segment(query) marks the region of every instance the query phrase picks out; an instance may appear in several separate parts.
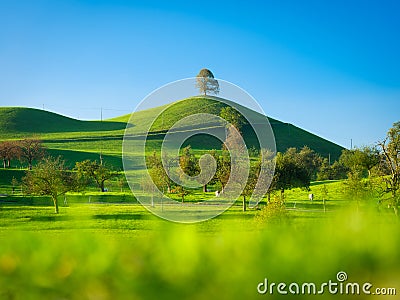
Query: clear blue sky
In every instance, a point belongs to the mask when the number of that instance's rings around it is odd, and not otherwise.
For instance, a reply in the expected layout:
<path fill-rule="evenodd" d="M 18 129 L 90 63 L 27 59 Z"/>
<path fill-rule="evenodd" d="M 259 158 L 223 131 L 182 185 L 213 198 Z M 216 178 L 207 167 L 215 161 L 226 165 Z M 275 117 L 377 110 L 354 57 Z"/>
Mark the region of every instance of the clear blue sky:
<path fill-rule="evenodd" d="M 133 1 L 112 0 L 108 1 L 8 1 L 0 0 L 0 106 L 26 106 L 46 109 L 81 119 L 99 119 L 101 106 L 106 118 L 128 113 L 151 91 L 171 81 L 194 76 L 204 67 L 213 71 L 216 77 L 230 81 L 242 87 L 255 97 L 269 116 L 296 125 L 347 147 L 352 139 L 355 145 L 371 144 L 383 138 L 393 122 L 400 120 L 400 6 L 399 1 Z"/>

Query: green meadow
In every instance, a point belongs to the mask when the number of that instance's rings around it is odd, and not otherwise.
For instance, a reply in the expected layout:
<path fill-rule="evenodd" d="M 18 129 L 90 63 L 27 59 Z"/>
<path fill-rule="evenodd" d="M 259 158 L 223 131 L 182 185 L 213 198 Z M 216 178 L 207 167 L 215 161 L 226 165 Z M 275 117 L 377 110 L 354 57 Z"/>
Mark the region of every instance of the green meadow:
<path fill-rule="evenodd" d="M 0 299 L 229 299 L 313 299 L 396 299 L 396 295 L 377 295 L 378 291 L 400 291 L 400 226 L 391 209 L 377 205 L 376 195 L 368 195 L 356 201 L 347 194 L 345 181 L 312 182 L 310 191 L 295 189 L 285 191 L 285 210 L 266 210 L 266 199 L 258 207 L 242 212 L 241 198 L 227 211 L 215 218 L 196 224 L 177 224 L 156 217 L 139 204 L 126 183 L 122 185 L 115 179 L 107 183 L 108 192 L 102 194 L 94 187 L 60 197 L 60 213 L 56 216 L 50 197 L 23 194 L 20 185 L 12 186 L 12 179 L 21 180 L 27 167 L 14 160 L 10 169 L 0 169 Z M 41 138 L 52 156 L 61 155 L 70 167 L 84 159 L 98 160 L 101 152 L 104 162 L 117 170 L 122 170 L 121 153 L 123 135 L 129 116 L 102 121 L 79 121 L 44 111 L 21 108 L 0 108 L 0 140 L 14 140 L 30 136 Z M 318 287 L 329 281 L 338 282 L 336 277 L 339 272 L 346 272 L 350 283 L 372 283 L 370 295 L 346 295 L 345 290 L 332 293 L 325 289 L 321 295 L 300 292 L 296 295 L 280 295 L 275 288 L 260 295 L 256 288 L 264 281 L 289 284 L 313 283 Z M 287 123 L 269 119 L 275 134 L 278 150 L 308 145 L 326 157 L 329 153 L 333 159 L 340 155 L 341 147 Z M 180 117 L 192 114 L 207 106 L 211 113 L 217 111 L 220 104 L 206 99 L 198 98 L 188 100 L 166 110 L 163 118 L 153 123 L 147 146 L 148 153 L 159 146 L 167 128 Z M 165 107 L 136 112 L 134 127 L 138 136 L 151 120 Z M 215 140 L 194 139 L 190 142 L 196 155 L 207 149 L 221 149 Z M 185 199 L 182 209 L 214 195 L 193 190 Z M 245 134 L 251 143 L 251 132 L 244 128 Z M 314 202 L 307 199 L 310 192 L 314 194 Z"/>
<path fill-rule="evenodd" d="M 374 199 L 364 199 L 358 207 L 354 201 L 346 200 L 342 192 L 343 182 L 324 182 L 328 189 L 325 213 L 321 196 L 321 184 L 315 183 L 311 188 L 316 200 L 309 201 L 306 192 L 299 189 L 287 191 L 286 214 L 268 219 L 262 218 L 264 202 L 260 204 L 260 210 L 250 210 L 243 212 L 239 202 L 221 215 L 211 220 L 191 225 L 171 223 L 154 216 L 139 204 L 126 192 L 111 192 L 106 195 L 95 191 L 89 191 L 84 194 L 66 194 L 67 203 L 61 204 L 59 215 L 55 215 L 50 198 L 38 196 L 26 197 L 16 193 L 12 197 L 0 198 L 0 273 L 1 299 L 160 299 L 256 299 L 265 297 L 275 299 L 287 297 L 276 292 L 259 295 L 256 286 L 265 279 L 275 282 L 297 283 L 312 282 L 319 285 L 330 280 L 336 280 L 336 274 L 341 271 L 346 272 L 350 281 L 359 283 L 370 282 L 374 288 L 399 288 L 400 264 L 398 249 L 400 242 L 400 228 L 391 210 L 382 209 L 378 211 Z M 325 291 L 323 299 L 361 297 L 352 295 L 334 295 Z M 310 294 L 299 294 L 295 299 L 310 299 Z M 395 300 L 396 296 L 384 296 Z M 369 296 L 373 299 L 383 297 Z"/>

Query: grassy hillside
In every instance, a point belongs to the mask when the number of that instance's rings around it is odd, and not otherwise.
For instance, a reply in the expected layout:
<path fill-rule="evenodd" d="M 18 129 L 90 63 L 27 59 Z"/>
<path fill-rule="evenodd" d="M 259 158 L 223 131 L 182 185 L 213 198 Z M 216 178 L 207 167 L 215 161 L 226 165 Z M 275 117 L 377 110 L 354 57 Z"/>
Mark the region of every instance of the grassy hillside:
<path fill-rule="evenodd" d="M 164 108 L 164 112 L 158 116 L 151 127 L 151 132 L 155 133 L 157 132 L 162 133 L 169 129 L 171 126 L 184 117 L 199 113 L 208 113 L 218 115 L 223 107 L 230 105 L 245 111 L 252 118 L 252 122 L 256 125 L 264 122 L 266 116 L 235 103 L 227 100 L 214 97 L 210 98 L 196 97 L 191 98 L 185 99 L 160 108 L 157 113 L 160 113 Z M 284 123 L 272 118 L 267 118 L 273 130 L 278 151 L 284 151 L 290 147 L 302 148 L 304 146 L 308 146 L 325 157 L 331 156 L 332 160 L 337 159 L 340 155 L 343 148 L 336 144 L 288 123 Z M 217 139 L 207 136 L 197 136 L 190 139 L 186 144 L 191 144 L 194 149 L 218 149 L 221 147 L 220 143 Z M 258 148 L 258 142 L 253 129 L 248 123 L 242 129 L 247 146 Z M 133 126 L 137 126 L 136 120 L 139 124 L 143 116 L 137 117 L 135 114 L 132 119 L 134 123 Z M 195 119 L 191 126 L 195 128 L 204 121 L 198 120 L 197 124 Z M 150 113 L 150 111 L 138 112 L 138 114 Z M 218 124 L 207 124 L 210 126 L 218 126 Z M 128 119 L 128 115 L 122 118 Z M 154 119 L 155 114 L 151 117 Z M 156 111 L 151 112 L 156 113 Z"/>
<path fill-rule="evenodd" d="M 122 168 L 121 159 L 122 140 L 125 128 L 131 115 L 126 115 L 103 121 L 82 121 L 45 111 L 36 109 L 16 107 L 1 107 L 0 112 L 0 140 L 16 139 L 34 135 L 42 139 L 52 155 L 61 155 L 72 164 L 76 161 L 87 159 L 97 159 L 101 152 L 109 163 L 118 168 Z M 228 100 L 217 98 L 192 97 L 166 105 L 141 111 L 135 112 L 129 124 L 131 134 L 142 134 L 151 126 L 150 138 L 151 144 L 155 147 L 161 143 L 165 133 L 171 126 L 184 117 L 198 113 L 207 113 L 218 115 L 223 107 L 229 105 L 239 107 L 247 112 L 256 123 L 265 121 L 265 116 Z M 318 152 L 326 158 L 329 154 L 333 160 L 339 157 L 342 147 L 290 124 L 284 123 L 269 117 L 270 123 L 274 132 L 278 151 L 283 151 L 290 147 L 300 148 L 306 145 Z M 195 149 L 220 149 L 221 143 L 213 137 L 196 136 L 187 141 Z M 246 141 L 249 147 L 253 146 L 257 147 L 258 143 L 251 126 L 245 125 L 242 130 Z M 197 125 L 195 120 L 191 126 L 195 127 L 202 123 L 200 119 Z M 211 126 L 221 126 L 217 124 L 207 124 Z"/>
<path fill-rule="evenodd" d="M 54 113 L 38 109 L 18 107 L 0 107 L 0 133 L 3 137 L 19 135 L 24 135 L 54 133 L 76 132 L 105 131 L 125 129 L 127 123 L 114 121 L 82 121 L 67 117 Z"/>

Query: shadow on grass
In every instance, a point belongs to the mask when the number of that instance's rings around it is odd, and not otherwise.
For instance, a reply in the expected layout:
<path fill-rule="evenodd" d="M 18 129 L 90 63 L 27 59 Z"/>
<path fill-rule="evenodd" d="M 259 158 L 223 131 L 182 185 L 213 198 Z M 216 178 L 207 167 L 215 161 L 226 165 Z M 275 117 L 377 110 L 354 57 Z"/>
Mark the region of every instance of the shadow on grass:
<path fill-rule="evenodd" d="M 333 183 L 341 181 L 342 180 L 325 180 L 323 181 L 317 181 L 311 182 L 310 186 L 315 186 L 327 184 Z"/>
<path fill-rule="evenodd" d="M 221 219 L 229 220 L 242 219 L 249 219 L 254 218 L 254 214 L 245 213 L 241 212 L 242 213 L 223 213 L 217 216 L 216 218 Z"/>
<path fill-rule="evenodd" d="M 2 205 L 23 206 L 53 206 L 53 204 L 49 198 L 45 197 L 39 197 L 21 196 L 17 196 L 9 195 L 9 196 L 2 198 L 0 198 L 0 208 Z"/>
<path fill-rule="evenodd" d="M 123 213 L 125 214 L 101 214 L 93 215 L 92 218 L 100 220 L 141 220 L 150 219 L 153 217 L 144 215 L 137 213 L 127 214 Z"/>
<path fill-rule="evenodd" d="M 39 222 L 45 222 L 64 221 L 69 221 L 73 219 L 72 217 L 68 216 L 63 216 L 54 214 L 53 216 L 48 215 L 46 216 L 27 216 L 25 217 L 30 219 L 30 221 Z"/>

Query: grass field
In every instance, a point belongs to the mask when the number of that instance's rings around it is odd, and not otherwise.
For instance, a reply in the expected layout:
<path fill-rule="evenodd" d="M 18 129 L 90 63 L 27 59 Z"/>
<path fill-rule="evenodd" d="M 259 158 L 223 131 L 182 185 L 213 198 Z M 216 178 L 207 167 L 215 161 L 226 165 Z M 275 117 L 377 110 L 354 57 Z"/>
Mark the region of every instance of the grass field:
<path fill-rule="evenodd" d="M 0 198 L 0 298 L 6 299 L 258 299 L 257 284 L 267 278 L 275 282 L 314 282 L 318 284 L 336 279 L 338 271 L 345 271 L 351 282 L 371 282 L 374 287 L 399 288 L 400 262 L 397 249 L 400 242 L 399 226 L 389 212 L 376 213 L 366 204 L 361 211 L 357 212 L 351 202 L 339 203 L 345 200 L 330 200 L 327 213 L 322 213 L 318 207 L 308 206 L 301 192 L 292 191 L 292 202 L 295 197 L 302 208 L 290 209 L 286 218 L 280 221 L 261 223 L 254 217 L 260 212 L 253 210 L 242 212 L 240 205 L 236 205 L 219 217 L 194 225 L 173 224 L 155 217 L 138 204 L 92 203 L 72 202 L 67 206 L 61 206 L 59 215 L 54 214 L 49 199 L 38 198 L 32 205 L 25 202 L 7 203 L 4 198 Z M 338 299 L 344 296 L 326 294 L 323 299 Z M 263 296 L 274 299 L 285 297 L 276 293 Z M 311 295 L 297 295 L 297 299 L 309 299 Z M 384 298 L 395 299 L 393 295 Z"/>

